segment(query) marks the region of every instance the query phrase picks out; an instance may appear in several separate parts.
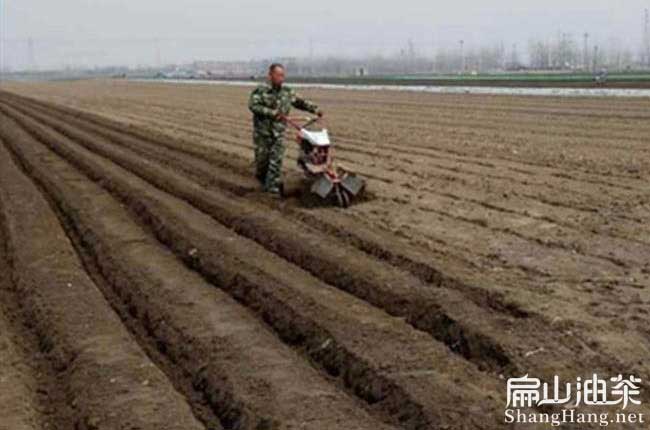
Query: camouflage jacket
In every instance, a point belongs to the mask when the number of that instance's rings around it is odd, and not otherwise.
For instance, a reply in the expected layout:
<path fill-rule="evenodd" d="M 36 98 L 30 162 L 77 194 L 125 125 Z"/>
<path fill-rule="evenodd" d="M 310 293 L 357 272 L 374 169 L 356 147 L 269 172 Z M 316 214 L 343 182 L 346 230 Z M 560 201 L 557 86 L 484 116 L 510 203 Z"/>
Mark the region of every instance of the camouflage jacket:
<path fill-rule="evenodd" d="M 318 107 L 314 104 L 299 97 L 294 90 L 286 86 L 277 89 L 267 83 L 259 86 L 252 92 L 249 102 L 249 108 L 255 117 L 253 119 L 255 132 L 259 135 L 271 137 L 281 137 L 286 130 L 286 126 L 283 122 L 276 119 L 277 114 L 289 115 L 292 106 L 297 109 L 313 113 L 318 112 Z"/>

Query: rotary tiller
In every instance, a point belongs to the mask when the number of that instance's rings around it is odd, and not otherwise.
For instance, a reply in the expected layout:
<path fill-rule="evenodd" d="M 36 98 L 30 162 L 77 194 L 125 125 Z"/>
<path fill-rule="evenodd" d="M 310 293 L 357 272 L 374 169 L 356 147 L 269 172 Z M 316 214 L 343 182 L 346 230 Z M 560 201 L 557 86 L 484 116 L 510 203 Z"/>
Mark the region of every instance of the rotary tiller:
<path fill-rule="evenodd" d="M 310 190 L 314 194 L 325 200 L 336 202 L 341 208 L 347 208 L 353 199 L 359 196 L 365 190 L 365 181 L 361 178 L 346 168 L 336 163 L 334 159 L 335 151 L 330 139 L 327 129 L 311 130 L 308 129 L 319 122 L 320 118 L 303 117 L 299 118 L 292 118 L 284 117 L 285 122 L 297 131 L 296 139 L 299 144 L 300 153 L 298 159 L 298 165 L 312 183 Z"/>

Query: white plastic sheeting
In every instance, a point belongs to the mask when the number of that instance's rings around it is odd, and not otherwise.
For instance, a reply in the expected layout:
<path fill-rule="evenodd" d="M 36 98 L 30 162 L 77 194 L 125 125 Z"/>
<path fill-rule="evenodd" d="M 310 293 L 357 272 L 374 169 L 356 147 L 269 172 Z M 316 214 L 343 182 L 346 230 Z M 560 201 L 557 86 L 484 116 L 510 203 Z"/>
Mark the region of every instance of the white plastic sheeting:
<path fill-rule="evenodd" d="M 450 86 L 420 86 L 398 85 L 356 85 L 334 84 L 323 84 L 311 83 L 307 84 L 291 83 L 291 87 L 302 88 L 339 89 L 365 91 L 401 91 L 443 94 L 473 94 L 496 95 L 513 95 L 571 97 L 650 97 L 650 89 L 625 89 L 603 88 L 542 88 L 520 87 L 515 88 L 507 87 Z M 192 80 L 158 79 L 139 79 L 135 81 L 144 82 L 178 84 L 211 85 L 244 86 L 257 86 L 259 82 L 247 81 Z"/>

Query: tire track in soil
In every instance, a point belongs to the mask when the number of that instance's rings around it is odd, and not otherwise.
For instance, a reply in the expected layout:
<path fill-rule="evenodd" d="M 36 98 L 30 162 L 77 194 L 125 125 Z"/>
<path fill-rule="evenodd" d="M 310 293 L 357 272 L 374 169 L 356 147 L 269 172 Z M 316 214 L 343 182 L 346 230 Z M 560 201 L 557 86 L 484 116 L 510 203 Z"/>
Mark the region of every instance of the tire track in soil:
<path fill-rule="evenodd" d="M 589 349 L 583 345 L 574 345 L 573 348 L 576 348 L 583 353 L 587 354 L 587 357 L 581 357 L 580 360 L 585 360 L 589 361 L 594 364 L 598 363 L 598 368 L 602 368 L 611 365 L 617 361 L 610 357 L 605 358 L 602 354 L 599 356 L 596 354 L 588 353 Z M 461 321 L 464 323 L 467 321 L 472 321 L 473 319 L 477 319 L 481 320 L 481 329 L 486 329 L 488 321 L 494 321 L 494 318 L 489 316 L 485 316 L 484 313 L 476 309 L 470 309 L 471 317 L 468 315 L 463 318 L 459 318 L 458 320 L 451 320 L 455 322 L 457 321 Z M 454 303 L 454 302 L 447 299 L 442 307 L 447 310 L 451 309 L 455 310 L 460 307 L 465 308 L 469 308 L 465 302 L 461 307 L 459 302 Z M 136 169 L 140 175 L 144 172 L 151 172 L 156 171 L 151 162 L 143 163 Z M 559 345 L 566 343 L 566 339 L 560 339 L 561 335 L 557 336 L 556 333 L 549 333 L 547 332 L 543 334 L 544 339 L 547 340 L 554 337 L 557 339 L 553 341 Z M 537 327 L 533 330 L 525 330 L 527 334 L 527 340 L 529 341 L 535 337 L 537 333 L 543 333 L 545 330 L 541 327 Z M 524 355 L 524 351 L 520 351 L 522 352 L 514 355 L 519 355 L 517 357 L 518 361 L 525 361 L 528 366 L 527 368 L 531 368 L 528 362 L 534 362 L 538 357 L 531 358 L 527 356 L 523 358 L 520 357 Z M 196 200 L 196 194 L 200 194 L 206 191 L 198 189 L 190 193 L 180 191 L 186 198 L 192 199 Z M 562 356 L 561 361 L 571 360 L 571 357 L 574 357 L 576 350 L 574 350 L 574 353 L 567 352 L 565 353 L 559 353 L 558 355 Z M 422 319 L 411 320 L 411 323 L 416 324 L 422 324 L 423 321 L 428 321 L 423 318 L 431 318 L 430 313 L 427 313 Z M 209 200 L 214 201 L 219 201 L 219 205 L 225 205 L 225 203 L 220 201 L 219 197 L 212 192 Z M 417 306 L 421 309 L 422 303 L 426 303 L 422 297 L 420 297 L 420 294 L 416 293 L 416 301 L 418 302 Z M 155 174 L 151 174 L 151 178 L 147 173 L 148 180 L 156 181 L 157 174 L 164 176 L 163 172 L 158 172 Z M 246 220 L 246 214 L 250 213 L 242 208 L 236 211 L 239 216 L 243 216 Z M 414 293 L 410 292 L 411 297 L 407 294 L 405 298 L 401 299 L 403 301 L 400 305 L 403 303 L 409 303 L 410 300 L 413 300 L 412 294 Z M 503 327 L 508 326 L 507 322 L 499 321 L 499 324 L 493 323 L 500 327 L 499 332 L 503 332 Z M 124 163 L 129 164 L 127 159 L 131 159 L 134 157 L 132 155 L 128 157 L 121 157 L 125 160 L 119 159 L 120 163 Z M 174 177 L 174 179 L 170 181 L 174 184 L 183 183 L 183 179 Z M 272 237 L 276 238 L 280 236 L 278 235 L 272 236 L 273 232 L 271 231 L 264 236 L 268 237 Z M 573 365 L 569 364 L 569 367 L 574 368 L 580 368 L 580 365 L 574 363 Z M 109 151 L 113 152 L 113 158 L 115 161 L 115 153 L 116 149 L 113 148 Z M 516 324 L 522 328 L 525 325 L 520 321 Z M 310 264 L 305 264 L 303 260 L 302 266 L 310 267 Z M 367 269 L 368 262 L 366 260 L 363 267 Z M 310 240 L 310 243 L 318 243 L 318 240 Z M 94 151 L 96 151 L 99 149 L 95 146 Z M 349 280 L 350 275 L 345 273 Z M 462 338 L 468 338 L 465 334 Z M 370 296 L 371 299 L 375 299 L 375 297 Z M 102 151 L 108 150 L 105 147 Z M 521 343 L 521 338 L 517 340 Z M 441 307 L 438 303 L 437 308 Z M 545 359 L 540 358 L 541 362 Z M 544 366 L 540 363 L 539 363 L 542 368 Z M 203 203 L 203 206 L 206 206 L 206 203 Z M 366 297 L 370 297 L 367 294 L 366 292 Z M 296 249 L 295 245 L 292 249 Z M 382 294 L 386 294 L 386 293 L 382 291 Z M 492 326 L 492 322 L 488 325 Z M 435 311 L 436 313 L 441 312 L 439 311 Z M 537 365 L 532 364 L 533 367 Z M 96 141 L 99 139 L 93 139 Z M 254 229 L 252 233 L 255 233 Z M 392 291 L 391 294 L 395 294 Z M 448 343 L 452 345 L 454 343 Z M 390 285 L 393 287 L 395 285 Z M 178 193 L 179 191 L 175 191 Z M 263 228 L 263 224 L 261 227 Z M 274 251 L 278 251 L 274 249 Z M 282 252 L 282 248 L 280 251 Z M 286 251 L 284 254 L 286 255 Z M 509 330 L 505 330 L 506 332 Z"/>
<path fill-rule="evenodd" d="M 0 192 L 8 253 L 11 257 L 11 271 L 22 316 L 38 337 L 39 348 L 52 370 L 56 383 L 47 384 L 42 388 L 36 388 L 37 392 L 47 391 L 57 403 L 46 408 L 48 414 L 53 414 L 55 422 L 63 420 L 62 428 L 73 427 L 81 430 L 125 428 L 131 426 L 166 429 L 205 429 L 194 416 L 182 397 L 176 393 L 164 376 L 131 339 L 100 293 L 84 271 L 62 229 L 48 204 L 13 162 L 10 154 L 3 144 L 0 148 Z M 59 428 L 57 423 L 51 428 Z"/>
<path fill-rule="evenodd" d="M 118 232 L 115 228 L 115 212 L 111 216 L 108 205 L 115 206 L 114 211 L 124 211 L 110 196 L 104 195 L 105 202 L 87 202 L 59 201 L 68 215 L 74 217 L 74 223 L 84 234 L 85 241 L 97 252 L 106 252 L 95 257 L 98 264 L 104 262 L 104 276 L 109 277 L 114 288 L 130 283 L 130 287 L 138 290 L 136 295 L 124 290 L 117 291 L 139 317 L 157 335 L 167 351 L 183 366 L 194 357 L 204 357 L 205 362 L 198 358 L 194 358 L 195 384 L 208 391 L 213 402 L 223 402 L 220 415 L 226 426 L 245 429 L 272 428 L 310 423 L 319 429 L 338 428 L 343 422 L 355 429 L 373 429 L 388 428 L 374 421 L 354 404 L 326 385 L 310 368 L 300 364 L 291 353 L 278 354 L 272 337 L 251 318 L 246 311 L 218 290 L 206 286 L 204 281 L 184 268 L 180 278 L 173 271 L 180 264 L 168 253 L 162 262 L 151 240 L 127 218 L 122 220 Z M 41 176 L 46 165 L 52 170 L 57 162 L 50 155 L 46 164 L 30 171 L 48 184 L 48 188 L 60 198 L 66 194 L 65 186 L 98 188 L 94 183 L 76 177 L 73 171 L 63 172 L 56 178 Z M 15 135 L 21 142 L 15 149 L 28 152 L 29 143 L 26 136 Z M 74 193 L 74 187 L 72 194 L 100 200 L 101 191 Z M 169 303 L 182 303 L 181 314 L 172 312 Z M 247 337 L 250 342 L 242 344 L 239 336 Z M 188 284 L 185 291 L 179 291 L 178 285 Z M 141 269 L 153 261 L 154 268 Z M 40 157 L 33 154 L 29 157 L 32 162 Z M 94 235 L 97 230 L 103 230 L 103 234 Z M 187 311 L 193 308 L 193 313 L 187 316 Z M 255 414 L 265 412 L 255 420 Z M 121 234 L 139 237 L 120 237 Z M 226 336 L 223 330 L 232 332 Z M 219 372 L 221 366 L 228 367 Z"/>
<path fill-rule="evenodd" d="M 446 377 L 434 369 L 444 367 L 444 373 L 453 368 L 457 368 L 459 374 L 468 372 L 472 374 L 476 372 L 456 361 L 445 358 L 446 348 L 440 349 L 433 348 L 430 338 L 421 334 L 418 335 L 401 322 L 397 325 L 397 320 L 393 320 L 392 324 L 389 319 L 381 313 L 371 319 L 372 313 L 369 308 L 362 312 L 365 316 L 366 321 L 348 321 L 338 322 L 339 327 L 334 327 L 338 332 L 333 338 L 343 338 L 350 327 L 357 327 L 366 326 L 362 333 L 351 339 L 347 340 L 348 350 L 352 344 L 357 349 L 356 355 L 363 355 L 364 349 L 376 350 L 370 357 L 380 361 L 383 357 L 384 364 L 380 364 L 379 368 L 385 369 L 381 372 L 389 372 L 383 379 L 387 379 L 394 385 L 396 380 L 398 389 L 388 386 L 388 389 L 383 387 L 387 384 L 382 382 L 381 378 L 374 377 L 370 379 L 363 374 L 372 370 L 363 367 L 366 366 L 357 359 L 353 362 L 347 365 L 344 363 L 342 370 L 347 374 L 343 377 L 351 379 L 351 385 L 357 384 L 354 388 L 361 392 L 357 393 L 371 402 L 376 402 L 385 396 L 388 397 L 389 406 L 383 405 L 383 407 L 400 414 L 400 421 L 405 421 L 413 407 L 406 404 L 403 398 L 391 406 L 390 401 L 394 402 L 404 396 L 404 392 L 400 387 L 406 387 L 407 394 L 412 395 L 416 395 L 420 402 L 430 405 L 436 404 L 436 400 L 443 400 L 438 398 L 440 394 L 444 393 L 444 398 L 465 397 L 469 396 L 475 390 L 470 387 L 463 387 L 467 393 L 462 394 L 454 387 L 455 383 L 445 382 Z M 322 329 L 315 338 L 308 346 L 315 351 L 316 355 L 333 355 L 330 357 L 324 357 L 325 365 L 335 370 L 337 373 L 340 372 L 341 364 L 336 364 L 336 360 L 346 359 L 350 362 L 350 359 L 345 357 L 345 350 L 337 352 L 335 347 L 332 351 L 320 351 L 323 349 L 318 347 L 324 339 L 326 344 L 331 342 L 332 338 L 323 337 Z M 350 308 L 344 302 L 331 304 L 329 314 L 333 313 L 336 318 L 336 309 L 342 315 L 354 315 L 368 306 L 362 302 L 359 302 L 351 309 L 347 312 L 340 310 L 342 308 Z M 290 271 L 290 275 L 284 277 L 284 283 L 291 282 L 286 280 L 295 278 L 294 283 L 294 291 L 299 285 L 308 284 L 314 284 L 316 281 L 307 279 L 305 283 L 305 275 L 297 276 L 296 270 Z M 373 337 L 370 322 L 370 320 L 379 318 L 380 329 Z M 490 404 L 485 398 L 479 401 L 470 401 L 464 402 L 460 399 L 453 404 Z M 231 268 L 228 276 L 237 276 L 237 273 L 247 272 L 249 268 L 245 267 L 235 271 Z M 183 237 L 190 233 L 183 233 L 176 238 L 170 239 L 171 243 L 178 243 L 183 242 Z M 228 272 L 228 267 L 230 263 L 222 263 L 222 267 L 215 271 L 217 273 L 224 271 Z M 327 295 L 316 295 L 320 302 L 331 302 Z M 326 286 L 311 285 L 312 295 Z M 436 407 L 431 407 L 425 414 L 437 416 Z M 246 260 L 246 253 L 250 253 L 250 250 L 245 249 L 239 252 L 242 260 Z M 135 199 L 144 200 L 144 191 L 135 193 Z M 215 239 L 224 236 L 228 236 L 228 231 L 224 230 L 215 235 Z M 291 294 L 295 295 L 296 291 L 285 293 L 284 301 L 290 301 Z M 482 377 L 476 374 L 468 378 L 468 380 L 481 380 Z M 222 245 L 218 245 L 217 248 L 227 246 L 231 239 L 222 239 L 225 241 Z M 265 260 L 271 257 L 263 255 L 259 258 L 255 258 L 255 261 Z M 271 278 L 266 281 L 262 280 L 261 285 L 265 283 L 278 283 Z M 205 232 L 216 230 L 215 226 L 203 228 Z M 403 355 L 405 350 L 414 355 L 415 358 Z M 353 380 L 360 379 L 362 383 L 365 381 L 366 387 Z M 216 247 L 208 244 L 203 248 L 212 249 Z M 279 321 L 279 324 L 290 324 L 291 321 Z M 276 285 L 270 291 L 271 294 L 279 287 Z M 440 387 L 443 383 L 447 388 L 441 391 Z M 309 308 L 318 308 L 314 302 Z M 397 358 L 393 357 L 396 354 L 400 354 L 401 351 L 402 356 Z M 300 312 L 297 302 L 293 305 Z M 270 317 L 266 316 L 267 319 L 278 318 L 278 316 Z M 309 331 L 302 330 L 304 334 L 309 335 Z M 333 290 L 329 295 L 336 293 L 339 290 Z M 187 209 L 182 212 L 185 214 L 192 209 Z M 215 262 L 224 259 L 216 257 Z M 310 291 L 310 289 L 302 287 L 304 291 Z M 303 319 L 306 311 L 302 311 L 302 317 Z M 353 301 L 351 297 L 348 297 L 347 301 Z M 443 408 L 441 413 L 448 413 Z M 442 361 L 440 363 L 433 365 L 436 361 Z M 332 327 L 332 322 L 329 322 L 329 328 Z M 391 325 L 396 327 L 387 330 Z M 434 383 L 428 379 L 434 378 Z M 428 370 L 424 369 L 433 367 L 435 368 Z M 383 395 L 382 391 L 389 392 Z M 480 413 L 477 415 L 485 415 L 485 413 Z M 399 345 L 393 343 L 399 341 Z M 93 171 L 99 170 L 94 167 Z M 186 257 L 187 253 L 182 252 Z M 206 257 L 202 256 L 201 261 Z M 280 269 L 281 272 L 287 269 Z M 363 345 L 355 346 L 358 344 L 365 344 Z M 423 362 L 418 364 L 418 360 Z M 423 376 L 418 379 L 418 375 Z M 440 417 L 435 420 L 440 421 Z M 398 407 L 401 403 L 402 407 Z"/>

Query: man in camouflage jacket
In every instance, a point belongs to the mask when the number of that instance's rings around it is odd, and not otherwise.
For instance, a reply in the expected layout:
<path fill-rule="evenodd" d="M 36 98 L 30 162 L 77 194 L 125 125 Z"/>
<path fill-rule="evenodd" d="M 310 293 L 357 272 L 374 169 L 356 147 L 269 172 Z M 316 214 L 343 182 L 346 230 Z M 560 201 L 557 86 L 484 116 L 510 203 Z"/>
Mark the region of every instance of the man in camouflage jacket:
<path fill-rule="evenodd" d="M 269 69 L 268 82 L 259 86 L 252 92 L 249 102 L 249 108 L 253 115 L 256 176 L 263 186 L 264 190 L 275 195 L 281 195 L 281 185 L 282 165 L 285 148 L 283 139 L 286 128 L 286 124 L 283 118 L 289 115 L 291 107 L 319 115 L 323 115 L 316 105 L 299 97 L 291 88 L 284 86 L 285 76 L 285 71 L 283 66 L 279 64 L 273 64 Z"/>

